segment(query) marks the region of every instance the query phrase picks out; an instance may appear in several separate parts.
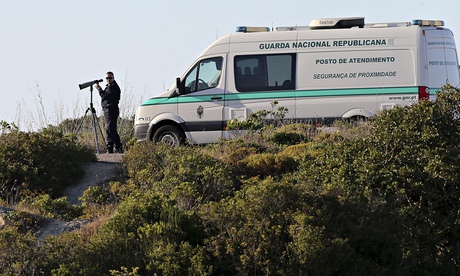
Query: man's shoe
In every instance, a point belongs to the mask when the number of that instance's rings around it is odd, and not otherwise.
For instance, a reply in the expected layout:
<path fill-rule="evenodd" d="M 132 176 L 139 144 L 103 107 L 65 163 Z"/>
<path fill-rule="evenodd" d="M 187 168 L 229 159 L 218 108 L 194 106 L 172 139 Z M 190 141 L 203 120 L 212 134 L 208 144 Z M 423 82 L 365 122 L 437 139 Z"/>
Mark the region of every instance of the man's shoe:
<path fill-rule="evenodd" d="M 117 153 L 122 154 L 123 152 L 123 148 L 121 145 L 120 147 L 116 147 L 115 149 Z"/>
<path fill-rule="evenodd" d="M 114 154 L 113 149 L 107 149 L 107 154 L 112 154 L 113 152 Z"/>

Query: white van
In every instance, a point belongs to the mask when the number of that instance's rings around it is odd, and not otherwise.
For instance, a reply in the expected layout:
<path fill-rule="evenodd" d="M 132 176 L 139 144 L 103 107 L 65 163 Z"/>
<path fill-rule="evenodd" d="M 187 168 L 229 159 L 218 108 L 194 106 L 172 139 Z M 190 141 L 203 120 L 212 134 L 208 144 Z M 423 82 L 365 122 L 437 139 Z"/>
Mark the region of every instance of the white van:
<path fill-rule="evenodd" d="M 370 117 L 385 109 L 411 104 L 422 98 L 432 98 L 443 84 L 459 85 L 459 70 L 456 47 L 452 32 L 444 26 L 444 21 L 415 20 L 407 22 L 364 24 L 364 17 L 348 18 L 316 19 L 307 27 L 279 27 L 272 31 L 268 28 L 252 27 L 237 27 L 237 33 L 225 36 L 212 43 L 193 63 L 168 91 L 143 102 L 136 112 L 134 127 L 135 136 L 140 141 L 152 140 L 177 144 L 186 140 L 190 143 L 210 143 L 231 137 L 231 132 L 225 130 L 227 121 L 233 119 L 244 120 L 252 112 L 272 109 L 271 103 L 277 101 L 279 107 L 287 108 L 286 119 L 317 121 L 327 121 L 344 118 Z"/>

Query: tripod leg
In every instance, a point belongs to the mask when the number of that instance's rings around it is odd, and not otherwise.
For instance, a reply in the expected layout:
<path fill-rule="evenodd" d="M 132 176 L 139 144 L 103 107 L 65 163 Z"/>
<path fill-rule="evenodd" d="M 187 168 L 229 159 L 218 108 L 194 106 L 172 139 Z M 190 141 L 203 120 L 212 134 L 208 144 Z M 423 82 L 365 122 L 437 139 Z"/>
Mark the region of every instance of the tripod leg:
<path fill-rule="evenodd" d="M 107 143 L 107 142 L 104 136 L 102 129 L 100 125 L 99 120 L 96 120 L 96 123 L 99 130 L 100 134 L 102 138 L 102 142 L 104 143 L 105 146 Z"/>
<path fill-rule="evenodd" d="M 79 131 L 80 131 L 83 124 L 84 120 L 86 117 L 88 113 L 89 112 L 91 111 L 90 108 L 88 108 L 85 113 L 83 117 L 82 117 L 78 126 L 75 132 L 74 133 L 74 137 L 76 140 Z"/>
<path fill-rule="evenodd" d="M 98 137 L 97 128 L 96 129 L 97 119 L 96 115 L 93 111 L 92 116 L 92 121 L 93 129 L 95 137 L 96 146 L 97 152 L 97 154 L 100 154 L 100 149 Z"/>

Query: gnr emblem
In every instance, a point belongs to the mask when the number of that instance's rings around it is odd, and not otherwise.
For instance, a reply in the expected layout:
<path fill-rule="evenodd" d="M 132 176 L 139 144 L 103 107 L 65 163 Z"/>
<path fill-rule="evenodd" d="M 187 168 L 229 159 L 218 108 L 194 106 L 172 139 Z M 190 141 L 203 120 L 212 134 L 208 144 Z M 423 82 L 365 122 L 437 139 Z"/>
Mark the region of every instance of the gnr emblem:
<path fill-rule="evenodd" d="M 197 109 L 197 114 L 198 118 L 202 119 L 201 118 L 203 117 L 204 109 L 202 106 L 199 106 Z"/>

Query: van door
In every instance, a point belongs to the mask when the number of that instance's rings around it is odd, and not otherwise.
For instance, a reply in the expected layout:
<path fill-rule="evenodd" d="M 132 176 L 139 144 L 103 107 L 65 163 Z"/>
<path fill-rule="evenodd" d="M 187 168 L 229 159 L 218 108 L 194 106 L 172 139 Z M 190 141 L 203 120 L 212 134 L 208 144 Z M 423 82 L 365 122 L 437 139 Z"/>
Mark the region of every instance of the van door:
<path fill-rule="evenodd" d="M 440 90 L 441 86 L 448 83 L 454 86 L 459 85 L 459 76 L 457 55 L 455 43 L 454 39 L 450 30 L 432 29 L 427 29 L 425 32 L 426 45 L 427 49 L 428 81 L 427 85 L 430 89 L 430 97 L 434 94 L 435 90 Z"/>
<path fill-rule="evenodd" d="M 185 122 L 185 129 L 187 137 L 192 143 L 208 143 L 213 142 L 222 137 L 223 125 L 223 112 L 225 96 L 224 93 L 224 83 L 221 77 L 223 72 L 222 71 L 223 57 L 213 57 L 200 60 L 191 68 L 182 81 L 182 86 L 185 87 L 183 94 L 178 97 L 178 114 Z"/>

